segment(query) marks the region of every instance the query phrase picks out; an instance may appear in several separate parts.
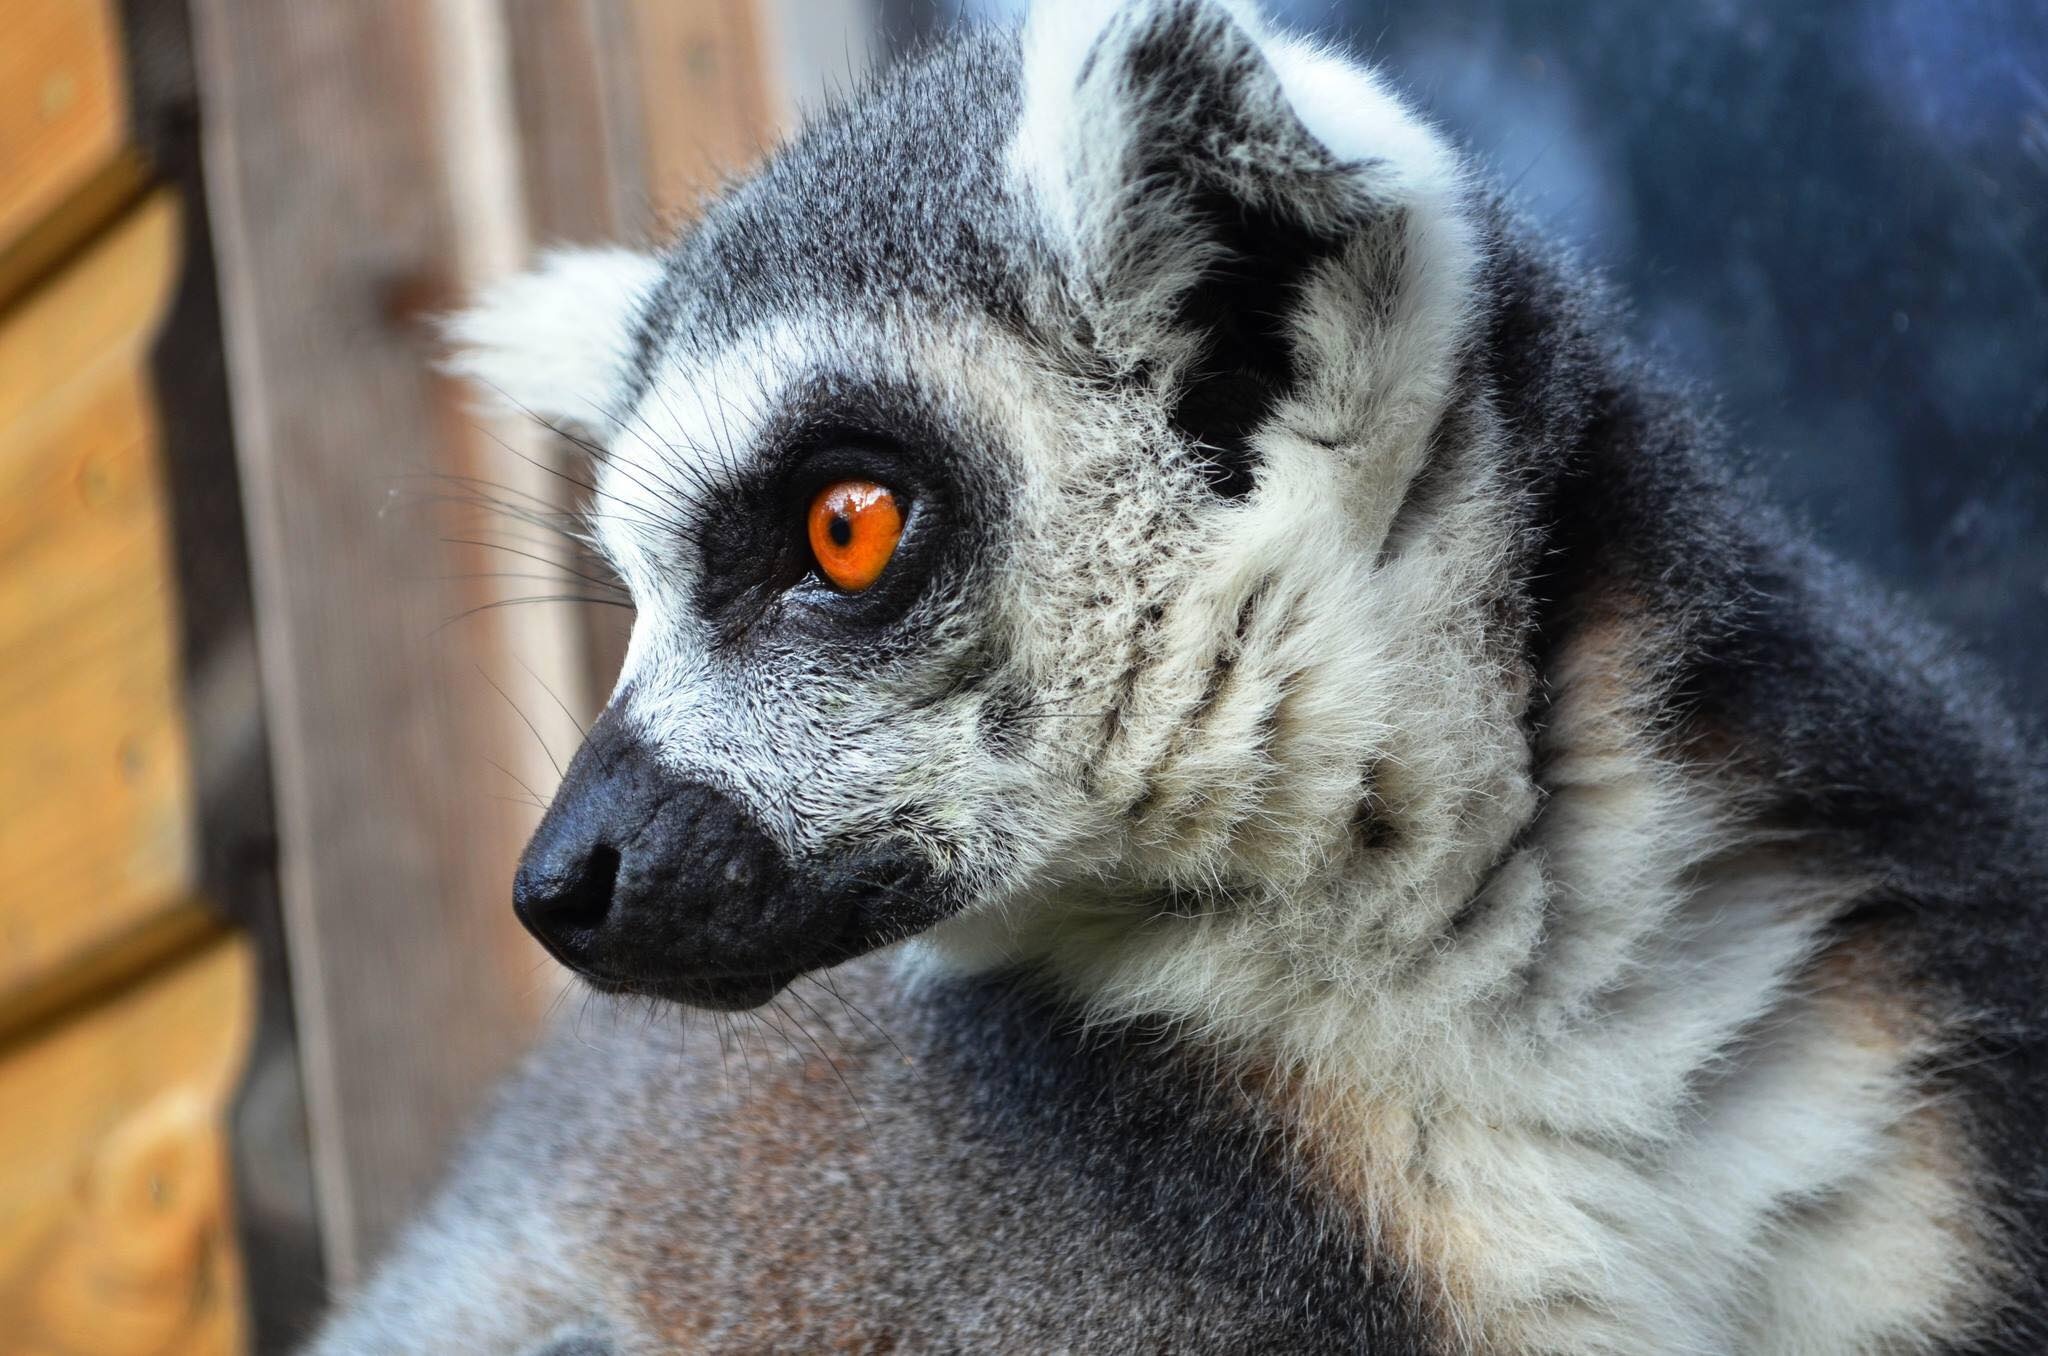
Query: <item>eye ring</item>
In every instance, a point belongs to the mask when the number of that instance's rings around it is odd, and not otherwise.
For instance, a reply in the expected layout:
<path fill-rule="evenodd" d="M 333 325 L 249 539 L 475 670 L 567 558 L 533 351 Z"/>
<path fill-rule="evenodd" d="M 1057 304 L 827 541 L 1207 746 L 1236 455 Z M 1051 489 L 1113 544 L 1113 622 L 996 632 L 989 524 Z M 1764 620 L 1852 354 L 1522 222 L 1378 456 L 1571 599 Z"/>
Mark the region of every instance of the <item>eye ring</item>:
<path fill-rule="evenodd" d="M 894 492 L 878 482 L 847 478 L 824 486 L 812 499 L 807 518 L 809 545 L 819 572 L 829 582 L 846 593 L 859 593 L 873 585 L 888 565 L 902 536 L 905 516 Z"/>

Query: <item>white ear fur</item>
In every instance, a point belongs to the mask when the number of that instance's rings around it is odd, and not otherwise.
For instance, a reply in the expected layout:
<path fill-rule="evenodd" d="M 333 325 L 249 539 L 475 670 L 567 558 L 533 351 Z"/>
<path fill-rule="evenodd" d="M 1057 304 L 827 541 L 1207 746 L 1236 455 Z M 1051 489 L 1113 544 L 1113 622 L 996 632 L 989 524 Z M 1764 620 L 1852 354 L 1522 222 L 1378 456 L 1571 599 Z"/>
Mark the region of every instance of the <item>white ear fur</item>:
<path fill-rule="evenodd" d="M 1204 230 L 1190 192 L 1215 189 L 1349 242 L 1337 267 L 1322 267 L 1290 323 L 1306 377 L 1283 416 L 1321 445 L 1342 448 L 1377 481 L 1372 498 L 1389 514 L 1402 500 L 1454 381 L 1471 313 L 1481 251 L 1460 159 L 1373 72 L 1315 44 L 1276 31 L 1239 0 L 1040 0 L 1026 24 L 1022 112 L 1009 166 L 1077 277 L 1111 295 L 1095 331 L 1105 351 L 1140 355 L 1154 371 L 1172 372 L 1192 347 L 1172 330 L 1179 299 L 1222 259 Z M 1164 157 L 1191 156 L 1199 186 L 1158 172 Z"/>
<path fill-rule="evenodd" d="M 1211 159 L 1208 175 L 1248 197 L 1284 196 L 1286 208 L 1314 227 L 1337 225 L 1331 215 L 1373 206 L 1452 213 L 1464 189 L 1464 175 L 1453 151 L 1371 71 L 1330 50 L 1271 28 L 1253 5 L 1236 0 L 1039 0 L 1030 13 L 1024 39 L 1023 109 L 1010 153 L 1012 170 L 1046 211 L 1063 245 L 1099 259 L 1117 232 L 1130 230 L 1133 206 L 1158 208 L 1157 158 L 1143 141 L 1166 133 Z M 1183 46 L 1167 69 L 1145 76 L 1133 68 L 1158 65 L 1166 37 Z M 1227 109 L 1200 101 L 1220 90 L 1230 91 Z M 1233 124 L 1219 128 L 1220 112 L 1240 115 Z M 1199 77 L 1213 82 L 1207 91 L 1187 87 Z"/>
<path fill-rule="evenodd" d="M 1029 14 L 1024 43 L 1024 99 L 1018 130 L 1010 150 L 1012 172 L 1044 210 L 1055 239 L 1084 276 L 1116 293 L 1121 331 L 1101 336 L 1111 346 L 1124 337 L 1155 339 L 1179 297 L 1219 258 L 1219 250 L 1195 225 L 1192 197 L 1210 182 L 1256 197 L 1257 181 L 1241 173 L 1262 158 L 1321 151 L 1291 117 L 1272 69 L 1261 59 L 1256 14 L 1224 0 L 1042 0 Z M 1226 127 L 1252 134 L 1242 141 L 1229 141 Z M 1160 173 L 1161 165 L 1181 167 L 1187 174 Z"/>
<path fill-rule="evenodd" d="M 661 275 L 661 263 L 652 255 L 620 248 L 552 250 L 531 270 L 488 287 L 474 306 L 448 319 L 443 331 L 452 349 L 446 369 L 475 383 L 489 399 L 508 408 L 550 420 L 597 428 L 616 413 L 613 409 L 627 379 L 635 331 Z"/>

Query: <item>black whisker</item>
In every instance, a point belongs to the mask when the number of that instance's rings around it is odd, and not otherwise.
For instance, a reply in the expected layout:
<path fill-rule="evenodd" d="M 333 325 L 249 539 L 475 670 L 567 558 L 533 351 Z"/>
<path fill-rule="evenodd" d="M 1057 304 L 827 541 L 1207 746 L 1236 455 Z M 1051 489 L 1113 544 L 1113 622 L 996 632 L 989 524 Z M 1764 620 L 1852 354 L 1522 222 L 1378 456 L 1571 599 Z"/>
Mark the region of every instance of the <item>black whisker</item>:
<path fill-rule="evenodd" d="M 535 725 L 504 688 L 493 679 L 481 666 L 476 665 L 477 671 L 498 693 L 515 712 L 542 748 L 555 770 L 559 779 L 563 774 L 563 768 L 542 736 Z"/>
<path fill-rule="evenodd" d="M 634 603 L 613 598 L 597 598 L 567 594 L 555 594 L 496 600 L 474 606 L 456 614 L 435 628 L 437 632 L 478 613 L 516 605 L 539 603 L 560 603 L 583 604 L 615 607 L 636 611 Z"/>

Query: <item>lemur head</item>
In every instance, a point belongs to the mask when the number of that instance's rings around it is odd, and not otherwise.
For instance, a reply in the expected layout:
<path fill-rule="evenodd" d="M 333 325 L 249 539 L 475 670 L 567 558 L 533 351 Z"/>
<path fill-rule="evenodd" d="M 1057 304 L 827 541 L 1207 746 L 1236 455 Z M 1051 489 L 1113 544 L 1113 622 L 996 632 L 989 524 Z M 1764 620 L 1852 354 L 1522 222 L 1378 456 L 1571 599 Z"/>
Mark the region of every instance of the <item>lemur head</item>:
<path fill-rule="evenodd" d="M 1380 928 L 1464 893 L 1498 837 L 1472 808 L 1523 795 L 1518 669 L 1490 636 L 1500 610 L 1499 501 L 1476 470 L 1424 491 L 1422 470 L 1485 443 L 1490 415 L 1460 392 L 1478 250 L 1455 161 L 1372 75 L 1221 0 L 1042 4 L 1022 35 L 983 35 L 934 53 L 813 125 L 662 255 L 562 254 L 457 322 L 465 369 L 518 406 L 581 427 L 604 446 L 591 527 L 639 608 L 621 681 L 525 855 L 517 889 L 520 914 L 557 955 L 600 985 L 722 1007 L 761 1003 L 797 975 L 918 933 L 926 954 L 964 965 L 1051 957 L 1084 969 L 1122 944 L 1231 913 L 1280 930 L 1301 899 L 1364 889 Z"/>

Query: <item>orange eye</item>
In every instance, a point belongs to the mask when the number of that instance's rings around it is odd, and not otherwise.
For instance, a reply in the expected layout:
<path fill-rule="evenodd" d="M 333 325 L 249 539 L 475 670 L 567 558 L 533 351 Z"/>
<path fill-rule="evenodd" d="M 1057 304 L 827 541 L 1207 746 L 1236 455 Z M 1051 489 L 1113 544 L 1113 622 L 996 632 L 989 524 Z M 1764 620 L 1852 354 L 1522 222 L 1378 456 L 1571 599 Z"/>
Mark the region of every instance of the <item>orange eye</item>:
<path fill-rule="evenodd" d="M 877 580 L 888 563 L 903 533 L 903 515 L 893 493 L 884 486 L 870 481 L 845 480 L 828 485 L 813 499 L 808 516 L 809 542 L 820 571 L 835 586 L 850 593 L 865 590 Z"/>

